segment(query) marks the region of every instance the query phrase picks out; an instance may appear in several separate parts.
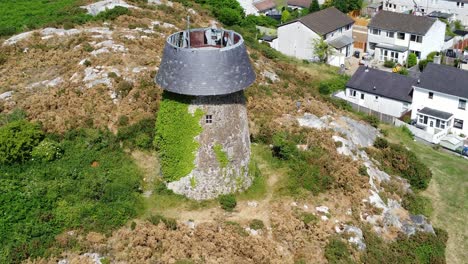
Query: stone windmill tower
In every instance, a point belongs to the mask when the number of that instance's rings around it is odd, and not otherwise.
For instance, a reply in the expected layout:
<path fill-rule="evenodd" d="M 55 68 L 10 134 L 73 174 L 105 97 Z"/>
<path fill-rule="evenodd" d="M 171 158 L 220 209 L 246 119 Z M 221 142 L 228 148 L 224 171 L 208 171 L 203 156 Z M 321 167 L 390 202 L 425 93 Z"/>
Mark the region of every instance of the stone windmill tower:
<path fill-rule="evenodd" d="M 243 90 L 252 84 L 256 78 L 246 50 L 242 36 L 234 31 L 210 28 L 200 28 L 187 30 L 175 33 L 168 37 L 158 74 L 155 78 L 155 82 L 165 90 L 165 94 L 175 94 L 189 98 L 187 110 L 193 114 L 197 108 L 204 112 L 199 121 L 202 132 L 193 139 L 198 142 L 198 148 L 194 154 L 193 162 L 194 166 L 190 173 L 167 183 L 168 188 L 179 194 L 198 200 L 215 198 L 219 195 L 243 190 L 251 185 L 253 179 L 249 176 L 250 144 L 247 114 Z M 166 173 L 162 167 L 162 174 Z"/>

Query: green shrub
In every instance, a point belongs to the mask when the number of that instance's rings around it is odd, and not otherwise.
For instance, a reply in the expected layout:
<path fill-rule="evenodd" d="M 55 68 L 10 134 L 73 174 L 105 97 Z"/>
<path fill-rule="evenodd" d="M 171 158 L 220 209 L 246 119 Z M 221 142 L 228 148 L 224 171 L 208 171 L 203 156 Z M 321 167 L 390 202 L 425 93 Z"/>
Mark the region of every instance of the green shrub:
<path fill-rule="evenodd" d="M 407 76 L 409 73 L 408 69 L 403 67 L 401 67 L 398 72 L 398 74 Z"/>
<path fill-rule="evenodd" d="M 273 156 L 282 159 L 287 160 L 292 158 L 297 155 L 298 151 L 296 144 L 287 138 L 288 135 L 284 132 L 280 132 L 273 135 L 272 141 L 273 149 L 272 147 L 273 155 Z"/>
<path fill-rule="evenodd" d="M 385 60 L 384 63 L 384 67 L 389 68 L 393 68 L 397 65 L 396 64 L 394 61 L 390 60 Z"/>
<path fill-rule="evenodd" d="M 323 95 L 328 95 L 332 93 L 334 93 L 338 91 L 343 90 L 346 88 L 346 84 L 349 78 L 350 77 L 348 77 L 344 75 L 339 75 L 339 76 L 332 78 L 328 80 L 322 81 L 319 84 L 319 93 Z"/>
<path fill-rule="evenodd" d="M 226 8 L 221 8 L 219 11 L 215 12 L 216 15 L 219 20 L 219 21 L 228 26 L 239 24 L 242 18 L 241 14 L 235 10 L 230 8 L 224 7 Z"/>
<path fill-rule="evenodd" d="M 118 123 L 119 126 L 127 126 L 129 122 L 129 117 L 124 115 L 120 115 L 122 116 L 119 116 Z"/>
<path fill-rule="evenodd" d="M 415 53 L 410 53 L 408 56 L 408 63 L 407 67 L 410 68 L 416 65 L 417 63 L 417 57 Z"/>
<path fill-rule="evenodd" d="M 117 85 L 116 91 L 119 95 L 122 98 L 126 97 L 133 88 L 133 83 L 125 80 L 121 80 Z"/>
<path fill-rule="evenodd" d="M 421 70 L 422 72 L 427 65 L 428 63 L 428 60 L 420 60 L 418 64 L 420 72 Z"/>
<path fill-rule="evenodd" d="M 391 174 L 397 174 L 406 179 L 407 179 L 413 188 L 422 190 L 426 189 L 432 177 L 432 173 L 426 165 L 422 163 L 412 151 L 408 150 L 403 146 L 387 142 L 377 138 L 374 144 L 375 147 L 380 149 L 380 152 L 371 152 L 372 156 L 379 161 L 384 170 Z"/>
<path fill-rule="evenodd" d="M 363 176 L 368 176 L 367 167 L 363 165 L 362 164 L 359 168 L 359 174 Z"/>
<path fill-rule="evenodd" d="M 314 214 L 305 212 L 306 213 L 302 213 L 300 217 L 304 224 L 308 225 L 311 224 L 315 224 L 319 222 L 319 218 L 315 215 Z"/>
<path fill-rule="evenodd" d="M 408 127 L 403 125 L 403 126 L 400 127 L 401 131 L 409 137 L 413 139 L 414 137 L 413 133 L 411 131 Z"/>
<path fill-rule="evenodd" d="M 263 221 L 258 219 L 252 219 L 254 220 L 250 221 L 249 226 L 251 229 L 256 230 L 260 230 L 264 228 L 265 227 Z"/>
<path fill-rule="evenodd" d="M 35 147 L 33 149 L 31 153 L 33 160 L 35 160 L 47 162 L 62 158 L 63 152 L 63 151 L 60 146 L 59 143 L 49 139 L 45 139 Z"/>
<path fill-rule="evenodd" d="M 351 253 L 349 251 L 347 244 L 344 242 L 338 237 L 332 237 L 329 241 L 325 248 L 325 256 L 328 261 L 328 263 L 333 264 L 337 264 L 354 263 L 351 257 Z"/>
<path fill-rule="evenodd" d="M 436 236 L 430 233 L 418 232 L 412 236 L 400 235 L 395 241 L 388 243 L 384 242 L 381 238 L 372 231 L 368 229 L 363 229 L 365 241 L 367 246 L 366 250 L 360 259 L 362 263 L 380 263 L 384 264 L 403 263 L 416 263 L 439 264 L 446 263 L 445 258 L 445 252 L 447 237 L 447 233 L 443 230 L 435 228 Z"/>
<path fill-rule="evenodd" d="M 201 133 L 202 129 L 199 122 L 204 113 L 198 108 L 193 115 L 188 112 L 188 106 L 191 101 L 190 97 L 164 92 L 162 101 L 161 101 L 156 123 L 156 131 L 154 143 L 159 152 L 163 176 L 166 181 L 175 181 L 187 175 L 193 170 L 194 166 L 195 153 L 200 145 L 194 138 Z"/>
<path fill-rule="evenodd" d="M 19 263 L 27 258 L 46 257 L 47 250 L 54 245 L 56 236 L 68 230 L 96 231 L 105 233 L 123 225 L 136 216 L 138 211 L 142 208 L 139 189 L 141 176 L 137 167 L 132 160 L 119 146 L 112 133 L 93 130 L 74 130 L 66 133 L 60 144 L 63 150 L 63 158 L 44 163 L 33 161 L 25 161 L 20 167 L 16 164 L 0 166 L 0 220 L 0 263 Z"/>
<path fill-rule="evenodd" d="M 89 67 L 93 64 L 88 60 L 85 60 L 83 64 L 84 66 Z"/>
<path fill-rule="evenodd" d="M 421 195 L 417 193 L 408 193 L 403 197 L 402 206 L 406 209 L 412 214 L 416 215 L 420 215 L 431 216 L 432 211 L 432 207 L 431 200 L 428 198 Z"/>
<path fill-rule="evenodd" d="M 135 145 L 140 148 L 144 149 L 148 149 L 152 147 L 152 138 L 147 134 L 143 133 L 139 133 L 136 138 L 135 141 Z"/>
<path fill-rule="evenodd" d="M 136 226 L 137 226 L 136 222 L 132 221 L 130 227 L 130 228 L 132 231 L 135 230 Z"/>
<path fill-rule="evenodd" d="M 154 225 L 157 225 L 162 222 L 163 223 L 165 224 L 166 228 L 170 229 L 171 230 L 177 230 L 177 223 L 175 219 L 171 218 L 167 218 L 160 214 L 156 214 L 149 217 L 148 220 L 149 221 Z"/>
<path fill-rule="evenodd" d="M 5 125 L 0 128 L 0 164 L 9 164 L 17 162 L 23 162 L 27 160 L 31 157 L 31 152 L 35 146 L 39 144 L 44 136 L 44 135 L 39 126 L 24 120 L 14 121 Z"/>
<path fill-rule="evenodd" d="M 122 15 L 130 15 L 131 13 L 131 11 L 127 8 L 119 6 L 117 6 L 112 9 L 108 9 L 105 11 L 100 13 L 96 16 L 95 16 L 94 20 L 102 21 L 105 20 L 114 20 L 118 17 Z"/>
<path fill-rule="evenodd" d="M 387 148 L 389 143 L 388 142 L 385 138 L 377 137 L 374 142 L 373 146 L 379 149 L 383 149 Z"/>
<path fill-rule="evenodd" d="M 117 139 L 124 142 L 128 144 L 132 147 L 137 145 L 136 142 L 137 138 L 142 134 L 146 134 L 152 141 L 155 131 L 155 120 L 151 118 L 146 118 L 148 119 L 143 119 L 134 124 L 128 126 L 120 127 L 117 133 Z M 151 148 L 151 146 L 147 146 L 147 148 Z"/>
<path fill-rule="evenodd" d="M 221 195 L 219 198 L 219 202 L 221 206 L 221 208 L 227 211 L 231 212 L 236 207 L 237 203 L 235 196 L 231 194 L 226 194 L 228 195 Z"/>
<path fill-rule="evenodd" d="M 0 113 L 0 127 L 11 122 L 23 120 L 25 120 L 27 116 L 25 111 L 21 109 L 17 108 L 15 108 L 9 113 Z"/>
<path fill-rule="evenodd" d="M 372 126 L 376 128 L 378 128 L 380 122 L 379 118 L 375 117 L 377 116 L 370 115 L 366 115 L 364 118 L 364 120 L 370 124 Z"/>
<path fill-rule="evenodd" d="M 222 168 L 226 168 L 229 163 L 229 159 L 227 153 L 223 150 L 223 146 L 222 145 L 217 143 L 213 147 L 214 153 L 215 151 L 216 158 Z"/>

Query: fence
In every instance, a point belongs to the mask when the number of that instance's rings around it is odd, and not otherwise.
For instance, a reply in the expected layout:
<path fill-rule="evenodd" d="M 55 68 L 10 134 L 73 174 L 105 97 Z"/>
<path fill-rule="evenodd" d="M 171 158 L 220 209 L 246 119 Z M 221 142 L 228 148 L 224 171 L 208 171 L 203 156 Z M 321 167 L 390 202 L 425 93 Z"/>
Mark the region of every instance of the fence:
<path fill-rule="evenodd" d="M 449 132 L 445 130 L 442 130 L 435 134 L 431 134 L 422 129 L 419 128 L 408 124 L 404 122 L 397 119 L 395 121 L 395 126 L 399 127 L 402 126 L 406 126 L 413 134 L 415 136 L 428 142 L 438 144 L 442 138 L 446 136 Z"/>

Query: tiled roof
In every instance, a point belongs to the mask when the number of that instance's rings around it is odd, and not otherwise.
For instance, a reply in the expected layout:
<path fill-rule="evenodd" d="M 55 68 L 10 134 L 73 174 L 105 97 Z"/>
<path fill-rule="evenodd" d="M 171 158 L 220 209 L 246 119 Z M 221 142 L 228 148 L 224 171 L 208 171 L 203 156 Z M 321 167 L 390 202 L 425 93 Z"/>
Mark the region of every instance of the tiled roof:
<path fill-rule="evenodd" d="M 462 70 L 451 66 L 429 63 L 425 68 L 420 77 L 420 83 L 415 86 L 429 90 L 447 94 L 464 98 L 468 98 L 468 71 Z"/>
<path fill-rule="evenodd" d="M 346 85 L 346 87 L 392 99 L 405 102 L 412 102 L 412 99 L 410 95 L 412 89 L 412 85 L 416 83 L 416 80 L 407 76 L 389 72 L 369 68 L 367 72 L 365 66 L 360 66 L 351 78 Z"/>
<path fill-rule="evenodd" d="M 416 34 L 421 35 L 425 35 L 432 26 L 435 23 L 436 19 L 424 16 L 417 16 L 409 14 L 405 14 L 393 12 L 385 11 L 381 11 L 373 17 L 370 22 L 368 26 L 370 28 L 375 28 L 387 30 L 392 31 L 397 31 Z"/>
<path fill-rule="evenodd" d="M 261 12 L 267 10 L 271 9 L 276 7 L 276 4 L 274 0 L 262 0 L 260 1 L 254 2 L 253 4 L 257 9 L 257 10 Z"/>

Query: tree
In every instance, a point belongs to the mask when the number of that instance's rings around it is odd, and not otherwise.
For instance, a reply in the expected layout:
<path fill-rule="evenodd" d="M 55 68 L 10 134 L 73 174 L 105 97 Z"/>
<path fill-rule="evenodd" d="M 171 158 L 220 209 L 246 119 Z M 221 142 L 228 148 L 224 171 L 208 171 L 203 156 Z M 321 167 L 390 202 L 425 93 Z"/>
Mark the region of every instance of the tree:
<path fill-rule="evenodd" d="M 334 48 L 327 43 L 323 38 L 313 39 L 313 49 L 314 55 L 318 57 L 320 61 L 325 63 L 327 62 L 329 57 L 334 54 Z"/>
<path fill-rule="evenodd" d="M 334 7 L 335 7 L 339 10 L 344 13 L 348 13 L 348 5 L 346 1 L 347 0 L 333 0 L 332 2 Z"/>
<path fill-rule="evenodd" d="M 407 67 L 410 68 L 416 65 L 417 63 L 417 57 L 415 53 L 410 53 L 408 57 L 408 63 Z"/>
<path fill-rule="evenodd" d="M 282 13 L 281 18 L 281 22 L 283 22 L 283 23 L 288 21 L 291 17 L 291 15 L 289 11 L 288 10 L 284 10 Z"/>
<path fill-rule="evenodd" d="M 309 8 L 309 12 L 312 13 L 320 10 L 320 6 L 318 0 L 313 0 L 310 5 Z"/>
<path fill-rule="evenodd" d="M 217 12 L 217 16 L 220 21 L 224 24 L 228 26 L 239 24 L 242 18 L 241 14 L 235 10 L 230 8 L 222 8 Z"/>

